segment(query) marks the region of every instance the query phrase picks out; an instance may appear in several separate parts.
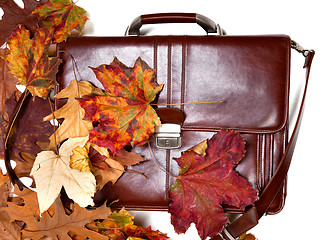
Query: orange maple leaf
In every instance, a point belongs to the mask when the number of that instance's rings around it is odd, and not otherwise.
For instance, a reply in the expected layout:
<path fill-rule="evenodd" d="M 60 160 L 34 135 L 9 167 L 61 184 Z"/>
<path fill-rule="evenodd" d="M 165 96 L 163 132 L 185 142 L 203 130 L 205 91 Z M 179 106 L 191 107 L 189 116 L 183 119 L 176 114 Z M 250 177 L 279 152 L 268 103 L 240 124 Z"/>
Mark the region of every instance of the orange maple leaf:
<path fill-rule="evenodd" d="M 155 71 L 148 66 L 141 58 L 138 58 L 132 68 L 127 67 L 115 58 L 110 65 L 102 65 L 96 68 L 92 68 L 97 77 L 104 87 L 106 91 L 105 96 L 86 96 L 79 99 L 80 105 L 86 110 L 85 119 L 93 121 L 95 128 L 90 132 L 89 139 L 90 142 L 102 147 L 109 148 L 114 154 L 126 145 L 130 143 L 134 146 L 143 144 L 154 131 L 154 127 L 160 124 L 160 120 L 154 109 L 149 105 L 155 98 L 157 93 L 162 89 L 163 85 L 158 85 L 155 80 Z"/>
<path fill-rule="evenodd" d="M 30 92 L 35 96 L 46 98 L 51 90 L 54 89 L 54 84 L 56 80 L 56 74 L 61 60 L 56 57 L 48 57 L 48 52 L 52 39 L 53 31 L 45 29 L 38 29 L 36 33 L 32 39 L 30 39 L 30 32 L 21 25 L 19 25 L 9 38 L 8 43 L 10 50 L 10 54 L 7 55 L 5 59 L 8 63 L 10 71 L 18 80 L 19 84 L 25 85 Z"/>
<path fill-rule="evenodd" d="M 74 2 L 70 0 L 49 0 L 48 2 L 37 7 L 33 12 L 33 14 L 40 18 L 40 23 L 41 27 L 54 27 L 55 29 L 53 39 L 53 43 L 59 43 L 65 41 L 71 33 L 73 29 L 80 31 L 83 29 L 85 24 L 88 19 L 85 14 L 87 13 L 83 8 L 76 6 Z"/>

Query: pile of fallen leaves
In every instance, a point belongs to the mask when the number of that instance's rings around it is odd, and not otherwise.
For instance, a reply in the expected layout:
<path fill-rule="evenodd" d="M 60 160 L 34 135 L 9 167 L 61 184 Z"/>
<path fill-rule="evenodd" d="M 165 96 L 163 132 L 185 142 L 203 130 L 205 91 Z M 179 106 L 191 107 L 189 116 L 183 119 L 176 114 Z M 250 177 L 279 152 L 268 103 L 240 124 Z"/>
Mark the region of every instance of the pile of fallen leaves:
<path fill-rule="evenodd" d="M 15 173 L 19 177 L 32 177 L 36 192 L 26 188 L 21 191 L 11 185 L 9 177 L 0 173 L 0 239 L 62 239 L 163 240 L 168 238 L 166 234 L 134 225 L 134 217 L 124 209 L 112 213 L 107 203 L 94 209 L 94 195 L 109 182 L 114 184 L 130 166 L 146 161 L 141 155 L 125 150 L 126 146 L 136 147 L 145 144 L 161 122 L 155 110 L 150 104 L 163 89 L 163 85 L 156 82 L 156 71 L 140 58 L 136 59 L 133 67 L 127 67 L 116 58 L 109 65 L 105 64 L 92 68 L 97 78 L 105 89 L 98 89 L 88 82 L 74 80 L 54 96 L 57 100 L 66 99 L 65 104 L 55 111 L 49 96 L 58 84 L 56 78 L 61 59 L 49 56 L 50 45 L 66 41 L 73 31 L 81 32 L 87 20 L 86 11 L 78 6 L 71 0 L 51 0 L 45 1 L 23 0 L 24 8 L 19 8 L 13 0 L 0 1 L 0 7 L 5 11 L 0 23 L 1 45 L 5 43 L 7 47 L 0 50 L 0 68 L 2 72 L 0 82 L 0 136 L 5 144 L 0 146 L 0 157 L 8 160 L 7 151 L 16 163 Z M 217 235 L 228 221 L 221 205 L 226 204 L 243 209 L 257 200 L 257 192 L 246 179 L 238 175 L 234 168 L 245 155 L 245 140 L 238 132 L 222 130 L 210 139 L 182 153 L 181 158 L 175 159 L 179 166 L 179 175 L 169 191 L 171 201 L 169 210 L 176 233 L 185 233 L 191 223 L 195 223 L 201 239 Z M 16 84 L 26 86 L 25 92 L 21 93 L 16 89 Z M 49 123 L 58 119 L 60 123 L 58 128 Z M 249 239 L 250 235 L 243 235 L 241 239 Z"/>

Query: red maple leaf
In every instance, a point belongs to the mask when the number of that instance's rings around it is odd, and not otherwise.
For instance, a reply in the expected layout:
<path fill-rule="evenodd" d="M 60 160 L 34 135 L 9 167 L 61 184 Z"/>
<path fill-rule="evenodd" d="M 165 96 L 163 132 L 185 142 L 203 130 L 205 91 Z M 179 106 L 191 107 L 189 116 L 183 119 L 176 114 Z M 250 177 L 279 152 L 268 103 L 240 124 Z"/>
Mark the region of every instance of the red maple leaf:
<path fill-rule="evenodd" d="M 180 168 L 179 176 L 169 190 L 171 201 L 169 208 L 171 215 L 171 221 L 177 233 L 185 233 L 192 222 L 196 224 L 197 229 L 201 239 L 205 239 L 209 236 L 212 237 L 217 235 L 228 221 L 223 211 L 222 204 L 231 205 L 243 209 L 247 206 L 252 204 L 258 199 L 257 192 L 245 178 L 241 177 L 234 169 L 236 165 L 245 156 L 245 142 L 243 137 L 238 133 L 234 131 L 228 131 L 222 130 L 211 138 L 208 142 L 205 157 L 193 151 L 183 151 L 181 157 L 176 160 Z"/>

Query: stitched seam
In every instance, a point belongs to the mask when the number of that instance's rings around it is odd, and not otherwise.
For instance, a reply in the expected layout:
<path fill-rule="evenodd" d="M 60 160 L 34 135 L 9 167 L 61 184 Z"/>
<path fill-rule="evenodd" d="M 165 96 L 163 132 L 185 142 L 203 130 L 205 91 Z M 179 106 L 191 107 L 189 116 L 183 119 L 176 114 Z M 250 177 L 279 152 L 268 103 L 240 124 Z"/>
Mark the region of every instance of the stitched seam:
<path fill-rule="evenodd" d="M 265 153 L 264 170 L 264 180 L 265 186 L 269 180 L 269 169 L 270 161 L 269 156 L 270 158 L 270 135 L 265 135 L 265 150 L 264 148 Z"/>
<path fill-rule="evenodd" d="M 168 45 L 168 61 L 167 68 L 168 66 L 167 72 L 168 76 L 167 77 L 167 104 L 170 104 L 171 102 L 171 73 L 172 75 L 171 70 L 171 50 L 172 52 L 171 47 L 172 47 L 171 43 L 171 39 L 169 36 Z"/>
<path fill-rule="evenodd" d="M 182 48 L 182 65 L 181 82 L 181 102 L 185 102 L 185 75 L 186 53 L 186 39 L 184 35 L 183 39 Z M 182 105 L 181 108 L 182 111 L 184 111 L 184 105 Z"/>
<path fill-rule="evenodd" d="M 260 160 L 259 171 L 260 187 L 261 189 L 264 188 L 263 173 L 264 173 L 264 165 L 265 155 L 264 157 L 265 151 L 264 152 L 265 144 L 265 135 L 261 135 L 261 140 L 260 151 L 259 155 L 260 153 Z"/>
<path fill-rule="evenodd" d="M 260 156 L 259 152 L 260 154 L 260 136 L 261 135 L 257 134 L 257 140 L 256 155 L 257 160 L 256 163 L 256 185 L 260 192 L 260 188 L 259 173 L 259 168 Z"/>
<path fill-rule="evenodd" d="M 158 68 L 157 59 L 158 58 L 157 55 L 158 50 L 157 41 L 157 37 L 155 37 L 154 44 L 154 54 L 153 52 L 154 56 L 154 61 L 153 65 L 156 72 L 156 76 L 157 74 L 157 66 Z"/>
<path fill-rule="evenodd" d="M 169 198 L 169 193 L 168 193 L 170 182 L 169 176 L 166 172 L 166 177 L 165 190 L 165 195 L 167 203 Z M 166 150 L 166 171 L 169 172 L 170 172 L 170 150 Z"/>
<path fill-rule="evenodd" d="M 273 173 L 273 162 L 274 158 L 273 154 L 274 144 L 274 134 L 272 134 L 270 135 L 269 148 L 269 165 L 268 178 L 268 182 L 269 182 Z"/>

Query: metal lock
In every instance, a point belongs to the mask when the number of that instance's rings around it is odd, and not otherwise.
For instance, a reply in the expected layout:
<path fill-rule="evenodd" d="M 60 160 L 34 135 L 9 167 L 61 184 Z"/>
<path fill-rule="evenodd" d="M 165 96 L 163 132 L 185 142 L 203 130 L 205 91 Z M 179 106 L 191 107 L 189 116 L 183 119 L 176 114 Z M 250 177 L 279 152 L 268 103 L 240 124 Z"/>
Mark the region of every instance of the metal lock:
<path fill-rule="evenodd" d="M 181 147 L 181 125 L 177 124 L 174 124 L 166 123 L 159 126 L 156 126 L 155 130 L 156 142 L 156 146 L 161 149 L 176 149 Z"/>

